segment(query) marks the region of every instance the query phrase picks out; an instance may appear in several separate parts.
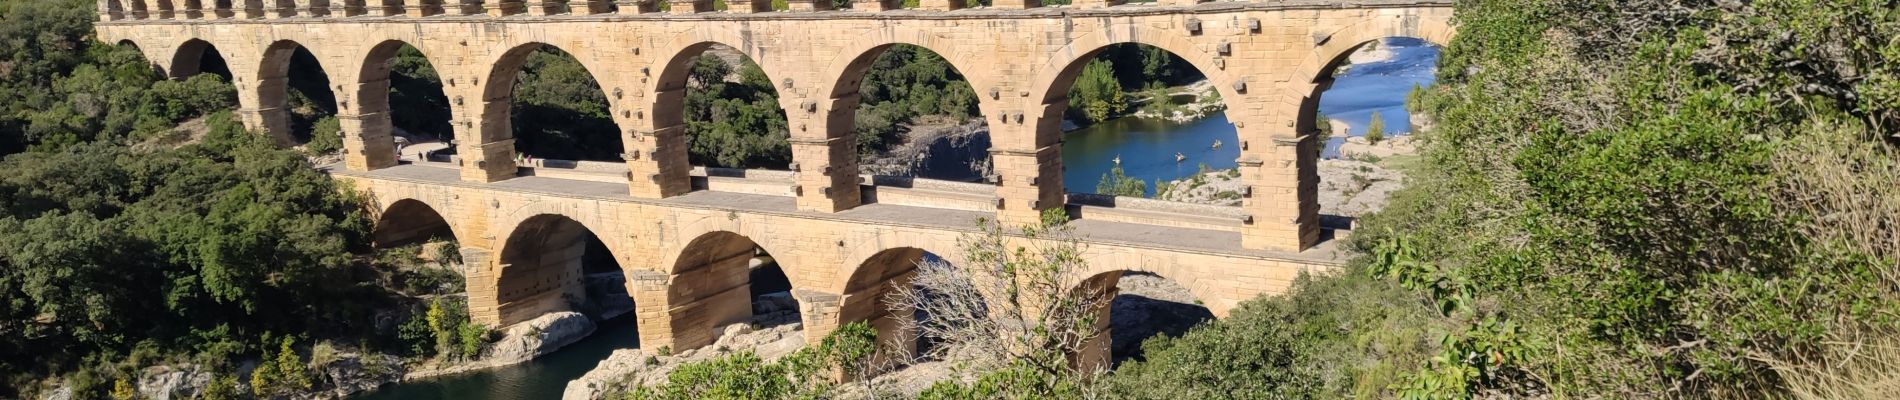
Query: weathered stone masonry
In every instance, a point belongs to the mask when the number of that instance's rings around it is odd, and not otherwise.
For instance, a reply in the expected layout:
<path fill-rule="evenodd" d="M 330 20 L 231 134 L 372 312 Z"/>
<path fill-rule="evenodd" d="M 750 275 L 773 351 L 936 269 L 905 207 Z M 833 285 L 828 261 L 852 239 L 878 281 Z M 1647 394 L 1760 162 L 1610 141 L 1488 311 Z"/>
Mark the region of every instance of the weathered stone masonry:
<path fill-rule="evenodd" d="M 1039 8 L 1036 0 L 996 0 L 993 7 L 967 10 L 959 0 L 924 0 L 922 10 L 895 9 L 893 0 L 857 0 L 851 10 L 827 10 L 830 1 L 792 0 L 792 12 L 765 12 L 766 1 L 732 1 L 728 12 L 711 12 L 710 0 L 674 0 L 671 13 L 658 13 L 654 0 L 99 0 L 101 41 L 134 43 L 164 72 L 180 78 L 199 72 L 198 55 L 213 47 L 226 58 L 239 90 L 240 115 L 248 126 L 288 138 L 287 83 L 288 57 L 300 46 L 315 54 L 334 85 L 346 138 L 346 170 L 335 171 L 386 209 L 405 199 L 439 212 L 477 271 L 468 284 L 477 319 L 505 325 L 547 310 L 575 279 L 560 270 L 578 258 L 578 244 L 557 243 L 582 228 L 599 236 L 629 271 L 644 343 L 688 348 L 711 342 L 712 329 L 739 316 L 745 285 L 740 251 L 756 244 L 778 257 L 793 282 L 813 338 L 845 322 L 890 314 L 865 305 L 906 272 L 921 250 L 952 257 L 961 228 L 869 222 L 849 216 L 866 200 L 850 135 L 860 79 L 879 53 L 893 44 L 918 45 L 943 56 L 969 79 L 991 128 L 997 183 L 983 211 L 1009 224 L 1033 221 L 1042 209 L 1070 206 L 1062 182 L 1060 121 L 1068 87 L 1090 57 L 1113 43 L 1142 43 L 1175 53 L 1206 74 L 1225 102 L 1242 143 L 1241 171 L 1248 193 L 1231 230 L 1241 236 L 1238 248 L 1216 252 L 1104 242 L 1090 244 L 1095 270 L 1149 270 L 1185 284 L 1219 316 L 1246 298 L 1282 291 L 1299 270 L 1328 265 L 1298 256 L 1319 240 L 1314 124 L 1310 118 L 1337 62 L 1364 42 L 1401 35 L 1443 43 L 1451 36 L 1449 0 L 1282 1 L 1202 3 L 1168 0 L 1156 5 L 1117 5 L 1118 1 L 1080 0 L 1073 6 Z M 713 43 L 743 51 L 769 74 L 790 122 L 794 160 L 788 209 L 702 206 L 676 200 L 693 191 L 681 113 L 688 61 Z M 625 145 L 625 190 L 615 196 L 588 196 L 497 187 L 517 176 L 509 112 L 514 77 L 529 53 L 541 46 L 557 46 L 585 64 L 606 93 Z M 405 180 L 372 173 L 393 166 L 387 62 L 404 43 L 422 50 L 439 73 L 451 102 L 461 182 Z M 397 223 L 405 231 L 440 231 L 440 226 Z"/>

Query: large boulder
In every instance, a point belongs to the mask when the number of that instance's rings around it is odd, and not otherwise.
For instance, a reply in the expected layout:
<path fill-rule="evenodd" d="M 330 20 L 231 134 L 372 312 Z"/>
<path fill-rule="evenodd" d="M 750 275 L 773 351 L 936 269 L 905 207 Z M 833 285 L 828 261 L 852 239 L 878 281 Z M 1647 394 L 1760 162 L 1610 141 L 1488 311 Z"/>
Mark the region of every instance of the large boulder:
<path fill-rule="evenodd" d="M 193 364 L 155 366 L 146 368 L 141 371 L 137 389 L 143 399 L 156 400 L 187 399 L 195 398 L 202 390 L 210 384 L 212 377 L 210 371 Z"/>
<path fill-rule="evenodd" d="M 404 367 L 401 359 L 393 355 L 381 354 L 366 355 L 353 353 L 338 354 L 336 359 L 320 367 L 318 372 L 328 379 L 333 394 L 338 398 L 375 389 L 383 385 L 400 381 L 404 374 Z"/>
<path fill-rule="evenodd" d="M 505 332 L 504 337 L 493 345 L 484 359 L 494 365 L 504 365 L 522 362 L 549 353 L 580 340 L 593 333 L 597 326 L 587 316 L 576 312 L 560 312 L 546 314 L 532 320 L 516 324 Z"/>

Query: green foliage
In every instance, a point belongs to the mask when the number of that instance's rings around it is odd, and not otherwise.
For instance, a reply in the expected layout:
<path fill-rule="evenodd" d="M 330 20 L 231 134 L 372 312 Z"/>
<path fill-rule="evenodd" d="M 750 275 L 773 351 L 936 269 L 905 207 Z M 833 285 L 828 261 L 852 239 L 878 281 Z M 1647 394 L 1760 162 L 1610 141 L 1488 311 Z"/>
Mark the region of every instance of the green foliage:
<path fill-rule="evenodd" d="M 100 143 L 69 146 L 60 151 L 16 154 L 0 162 L 10 174 L 0 178 L 0 250 L 0 289 L 12 300 L 0 306 L 6 340 L 0 342 L 0 355 L 15 365 L 33 365 L 52 371 L 68 370 L 87 354 L 128 350 L 139 339 L 156 341 L 170 348 L 216 348 L 233 337 L 253 337 L 263 331 L 309 331 L 317 327 L 351 329 L 364 321 L 368 306 L 353 286 L 333 284 L 347 279 L 348 251 L 363 245 L 367 224 L 356 199 L 345 194 L 322 173 L 309 169 L 299 154 L 274 148 L 266 139 L 239 129 L 227 111 L 210 116 L 211 132 L 202 144 L 138 154 L 124 147 Z"/>
<path fill-rule="evenodd" d="M 1375 111 L 1371 115 L 1370 120 L 1365 132 L 1365 137 L 1369 143 L 1376 144 L 1385 139 L 1385 124 L 1381 114 Z"/>
<path fill-rule="evenodd" d="M 392 125 L 409 133 L 445 139 L 453 138 L 453 128 L 450 124 L 451 116 L 449 100 L 443 91 L 444 85 L 434 67 L 421 52 L 412 46 L 405 44 L 390 62 L 390 82 L 389 101 L 391 110 L 399 110 L 390 114 Z"/>
<path fill-rule="evenodd" d="M 1389 384 L 1400 379 L 1405 368 L 1426 358 L 1435 313 L 1409 296 L 1406 289 L 1366 273 L 1364 264 L 1355 264 L 1334 276 L 1300 276 L 1286 295 L 1260 298 L 1242 303 L 1229 317 L 1205 324 L 1178 338 L 1155 337 L 1142 344 L 1145 360 L 1124 363 L 1105 385 L 1114 397 L 1137 399 L 1207 398 L 1257 399 L 1278 398 L 1378 398 Z"/>
<path fill-rule="evenodd" d="M 113 389 L 109 397 L 114 400 L 135 400 L 141 398 L 138 393 L 128 379 L 122 378 L 115 381 Z"/>
<path fill-rule="evenodd" d="M 859 87 L 860 103 L 855 119 L 855 129 L 861 153 L 872 154 L 883 151 L 901 139 L 900 125 L 914 124 L 921 117 L 952 120 L 958 123 L 966 122 L 978 114 L 976 94 L 960 73 L 939 55 L 921 47 L 910 45 L 895 45 L 884 51 L 866 70 Z"/>
<path fill-rule="evenodd" d="M 239 399 L 236 376 L 234 375 L 221 375 L 212 379 L 196 400 L 235 400 Z"/>
<path fill-rule="evenodd" d="M 789 129 L 772 83 L 760 67 L 748 60 L 735 69 L 716 56 L 702 55 L 696 58 L 689 72 L 688 88 L 683 111 L 690 143 L 690 157 L 695 164 L 717 167 L 785 169 L 790 165 Z"/>
<path fill-rule="evenodd" d="M 619 154 L 624 152 L 618 127 L 612 120 L 606 96 L 586 67 L 570 55 L 552 47 L 542 47 L 528 55 L 514 85 L 512 121 L 518 152 L 540 158 L 572 160 L 620 160 Z"/>
<path fill-rule="evenodd" d="M 1087 64 L 1076 78 L 1069 96 L 1072 108 L 1088 123 L 1100 123 L 1127 110 L 1127 105 L 1122 87 L 1115 75 L 1113 62 L 1094 58 Z"/>
<path fill-rule="evenodd" d="M 249 385 L 254 396 L 266 398 L 281 394 L 296 393 L 311 389 L 313 382 L 304 360 L 293 347 L 294 339 L 284 335 L 275 350 L 265 349 L 260 363 L 252 372 Z M 268 338 L 263 342 L 271 342 Z"/>
<path fill-rule="evenodd" d="M 325 155 L 334 153 L 341 150 L 342 144 L 342 134 L 339 120 L 333 116 L 327 116 L 316 121 L 312 129 L 310 141 L 305 144 L 304 151 L 311 155 Z"/>
<path fill-rule="evenodd" d="M 966 383 L 950 380 L 936 382 L 917 397 L 921 400 L 978 400 L 1001 399 L 1020 400 L 1043 399 L 1085 399 L 1087 382 L 1081 379 L 1075 372 L 1066 369 L 1044 370 L 1031 363 L 1018 361 L 1002 369 L 981 374 L 974 382 Z"/>
<path fill-rule="evenodd" d="M 829 375 L 833 371 L 843 372 L 847 376 L 863 378 L 861 368 L 876 350 L 876 331 L 864 322 L 855 322 L 840 327 L 815 346 L 808 347 L 769 363 L 748 350 L 708 360 L 684 364 L 668 373 L 666 383 L 652 387 L 638 386 L 616 397 L 630 400 L 661 399 L 680 400 L 703 399 L 813 399 L 830 398 L 829 392 L 836 384 Z"/>
<path fill-rule="evenodd" d="M 487 328 L 470 322 L 464 300 L 439 297 L 430 302 L 426 312 L 420 315 L 429 333 L 428 338 L 433 341 L 433 348 L 429 350 L 422 350 L 420 342 L 423 338 L 416 334 L 408 324 L 401 328 L 406 339 L 416 341 L 411 343 L 417 354 L 448 354 L 462 360 L 474 360 L 486 344 L 489 332 Z"/>
<path fill-rule="evenodd" d="M 1398 282 L 1438 309 L 1449 326 L 1429 361 L 1415 365 L 1393 391 L 1409 397 L 1463 397 L 1478 393 L 1561 393 L 1572 397 L 1747 396 L 1781 391 L 1779 378 L 1761 362 L 1763 358 L 1803 359 L 1819 342 L 1889 324 L 1900 302 L 1891 280 L 1866 272 L 1895 266 L 1892 252 L 1828 238 L 1892 235 L 1863 224 L 1830 222 L 1809 203 L 1820 194 L 1788 186 L 1793 176 L 1828 176 L 1828 182 L 1853 182 L 1862 174 L 1827 169 L 1832 164 L 1874 165 L 1852 159 L 1817 160 L 1805 154 L 1856 154 L 1828 149 L 1894 145 L 1879 129 L 1900 114 L 1887 94 L 1900 85 L 1899 74 L 1881 61 L 1900 49 L 1874 37 L 1891 37 L 1899 17 L 1888 6 L 1854 2 L 1766 1 L 1732 6 L 1674 1 L 1596 2 L 1582 0 L 1538 2 L 1471 1 L 1459 3 L 1460 35 L 1448 48 L 1441 69 L 1443 85 L 1417 95 L 1411 105 L 1436 119 L 1419 177 L 1354 239 L 1374 252 L 1381 276 Z M 1865 212 L 1895 190 L 1889 185 L 1836 193 Z M 1816 145 L 1835 136 L 1859 139 Z M 1849 70 L 1859 77 L 1843 80 L 1836 72 Z"/>
<path fill-rule="evenodd" d="M 282 340 L 275 362 L 275 371 L 279 380 L 278 383 L 285 388 L 301 391 L 309 390 L 312 385 L 311 378 L 303 360 L 292 346 L 294 342 L 290 337 L 286 336 Z"/>
<path fill-rule="evenodd" d="M 487 340 L 488 330 L 479 324 L 465 323 L 457 327 L 456 333 L 459 344 L 459 354 L 465 359 L 475 359 L 480 353 Z"/>
<path fill-rule="evenodd" d="M 1100 194 L 1127 197 L 1144 197 L 1147 193 L 1147 183 L 1143 180 L 1129 177 L 1118 164 L 1108 173 L 1104 174 L 1096 188 L 1096 193 Z"/>

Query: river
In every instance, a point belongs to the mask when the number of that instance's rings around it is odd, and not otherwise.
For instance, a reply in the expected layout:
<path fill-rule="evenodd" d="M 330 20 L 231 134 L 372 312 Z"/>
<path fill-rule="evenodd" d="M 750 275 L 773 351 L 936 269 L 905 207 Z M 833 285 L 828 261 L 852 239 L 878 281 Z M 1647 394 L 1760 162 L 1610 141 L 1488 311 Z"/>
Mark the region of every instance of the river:
<path fill-rule="evenodd" d="M 1165 182 L 1190 176 L 1198 172 L 1202 164 L 1213 169 L 1234 168 L 1239 156 L 1238 139 L 1234 128 L 1221 112 L 1204 118 L 1184 123 L 1130 117 L 1111 120 L 1066 133 L 1062 156 L 1067 169 L 1064 175 L 1065 188 L 1071 192 L 1094 193 L 1098 183 L 1115 165 L 1114 160 L 1119 156 L 1125 175 L 1148 182 L 1149 195 L 1155 191 L 1157 181 Z M 1439 48 L 1417 39 L 1391 38 L 1381 43 L 1393 56 L 1385 60 L 1355 65 L 1345 73 L 1337 75 L 1333 86 L 1321 96 L 1320 113 L 1350 125 L 1350 136 L 1362 136 L 1372 114 L 1379 112 L 1389 133 L 1409 130 L 1410 118 L 1404 106 L 1407 95 L 1414 86 L 1430 86 L 1434 81 Z M 1345 136 L 1335 134 L 1324 153 L 1328 157 L 1335 155 Z M 1211 146 L 1216 140 L 1224 144 L 1219 149 Z M 1176 153 L 1186 157 L 1177 163 Z"/>
<path fill-rule="evenodd" d="M 365 394 L 351 397 L 352 400 L 505 400 L 558 399 L 570 380 L 579 378 L 616 350 L 638 347 L 638 335 L 633 313 L 628 314 L 605 321 L 594 334 L 544 357 L 512 366 L 423 380 L 402 382 Z"/>

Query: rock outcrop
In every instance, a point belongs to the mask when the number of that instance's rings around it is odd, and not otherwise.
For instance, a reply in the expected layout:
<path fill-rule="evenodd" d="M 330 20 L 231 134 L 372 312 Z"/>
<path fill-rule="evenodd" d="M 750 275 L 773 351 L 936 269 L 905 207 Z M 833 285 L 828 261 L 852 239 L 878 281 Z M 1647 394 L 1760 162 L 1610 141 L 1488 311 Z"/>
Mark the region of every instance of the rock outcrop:
<path fill-rule="evenodd" d="M 735 324 L 726 326 L 714 344 L 700 348 L 662 355 L 660 349 L 624 349 L 616 351 L 583 376 L 569 383 L 562 396 L 563 400 L 581 400 L 598 399 L 613 391 L 633 385 L 652 385 L 661 382 L 672 370 L 685 363 L 706 360 L 739 351 L 749 350 L 768 360 L 785 356 L 804 347 L 806 342 L 794 301 L 788 303 L 770 300 L 773 295 L 765 295 L 755 302 L 755 309 L 773 309 L 771 313 L 755 316 L 751 324 Z M 791 300 L 787 293 L 783 298 Z"/>
<path fill-rule="evenodd" d="M 345 353 L 337 355 L 335 359 L 320 367 L 318 371 L 331 384 L 327 396 L 315 392 L 313 398 L 332 397 L 339 398 L 376 389 L 383 385 L 400 381 L 405 373 L 402 358 L 386 354 L 369 354 Z"/>
<path fill-rule="evenodd" d="M 190 399 L 195 398 L 210 382 L 213 376 L 208 370 L 193 364 L 180 364 L 149 367 L 141 370 L 137 389 L 142 399 L 155 400 Z"/>
<path fill-rule="evenodd" d="M 597 325 L 585 315 L 575 312 L 560 312 L 546 314 L 534 319 L 514 325 L 506 331 L 501 339 L 491 345 L 482 361 L 491 366 L 508 365 L 527 361 L 535 357 L 550 353 L 560 348 L 578 341 L 593 333 Z"/>

